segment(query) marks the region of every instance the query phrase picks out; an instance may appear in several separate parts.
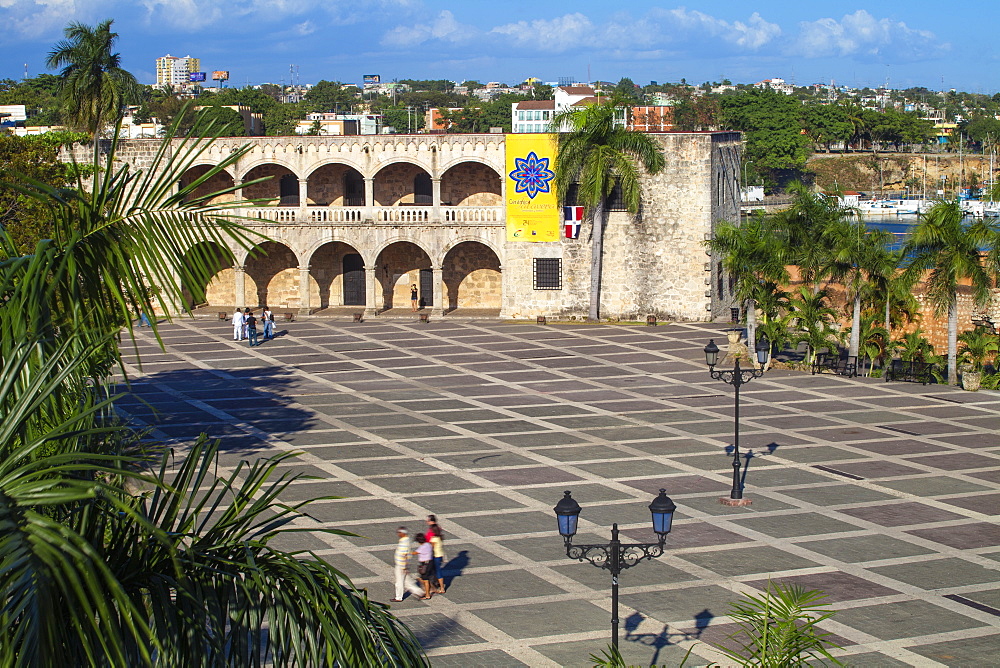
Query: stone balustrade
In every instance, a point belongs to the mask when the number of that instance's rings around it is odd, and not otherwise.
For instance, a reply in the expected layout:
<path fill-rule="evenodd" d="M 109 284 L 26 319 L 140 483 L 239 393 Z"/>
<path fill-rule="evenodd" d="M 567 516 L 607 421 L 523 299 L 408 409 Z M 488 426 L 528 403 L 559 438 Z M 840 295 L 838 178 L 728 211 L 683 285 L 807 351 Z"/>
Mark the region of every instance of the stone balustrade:
<path fill-rule="evenodd" d="M 371 223 L 414 224 L 438 223 L 453 224 L 486 224 L 504 225 L 504 207 L 462 207 L 442 206 L 437 208 L 426 206 L 357 207 L 325 207 L 321 206 L 295 207 L 268 207 L 237 209 L 238 213 L 249 218 L 278 223 L 349 224 Z"/>

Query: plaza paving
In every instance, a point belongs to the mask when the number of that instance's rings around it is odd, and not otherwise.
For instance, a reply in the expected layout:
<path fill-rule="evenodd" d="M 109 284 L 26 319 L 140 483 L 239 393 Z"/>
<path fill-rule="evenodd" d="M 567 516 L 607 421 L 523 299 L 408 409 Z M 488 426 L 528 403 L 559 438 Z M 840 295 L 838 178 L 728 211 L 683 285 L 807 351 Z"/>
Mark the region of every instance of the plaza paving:
<path fill-rule="evenodd" d="M 426 602 L 410 598 L 392 607 L 418 634 L 435 666 L 587 665 L 588 654 L 605 648 L 609 635 L 610 579 L 605 571 L 566 558 L 551 509 L 567 488 L 583 506 L 579 542 L 604 542 L 614 521 L 633 540 L 652 540 L 647 505 L 663 486 L 679 507 L 665 555 L 622 574 L 622 653 L 633 663 L 676 665 L 694 643 L 693 666 L 713 655 L 707 647 L 733 630 L 724 612 L 739 592 L 759 592 L 769 578 L 823 589 L 838 612 L 824 627 L 837 635 L 846 664 L 862 666 L 1000 665 L 1000 392 L 968 393 L 955 388 L 773 371 L 742 388 L 743 445 L 753 451 L 745 484 L 752 506 L 734 509 L 717 503 L 729 491 L 733 401 L 729 386 L 709 378 L 701 351 L 710 336 L 724 343 L 720 325 L 662 324 L 658 327 L 542 326 L 483 321 L 386 321 L 355 324 L 315 318 L 277 326 L 282 336 L 253 350 L 231 340 L 231 325 L 205 319 L 162 326 L 167 352 L 161 352 L 148 331 L 140 332 L 141 374 L 133 366 L 134 392 L 161 412 L 129 398 L 120 405 L 136 419 L 157 425 L 153 435 L 182 443 L 204 430 L 222 439 L 221 467 L 286 450 L 303 453 L 283 468 L 315 477 L 292 484 L 286 500 L 342 496 L 314 503 L 302 525 L 348 529 L 362 537 L 303 534 L 285 546 L 313 549 L 383 602 L 392 596 L 390 566 L 397 524 L 421 528 L 424 515 L 436 512 L 446 533 L 448 594 Z"/>

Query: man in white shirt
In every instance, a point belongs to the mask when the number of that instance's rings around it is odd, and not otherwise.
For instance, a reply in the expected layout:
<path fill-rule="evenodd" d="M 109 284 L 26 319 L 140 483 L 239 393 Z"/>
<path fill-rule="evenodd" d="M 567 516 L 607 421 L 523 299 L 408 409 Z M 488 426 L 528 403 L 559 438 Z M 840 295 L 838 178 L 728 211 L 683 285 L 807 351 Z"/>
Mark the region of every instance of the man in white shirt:
<path fill-rule="evenodd" d="M 232 317 L 233 332 L 235 341 L 241 341 L 244 337 L 243 331 L 244 325 L 244 316 L 240 308 L 237 307 Z"/>
<path fill-rule="evenodd" d="M 416 596 L 423 596 L 424 592 L 417 582 L 415 577 L 408 572 L 408 563 L 412 550 L 411 542 L 407 528 L 402 526 L 397 529 L 398 540 L 394 560 L 395 582 L 395 598 L 391 599 L 392 602 L 401 602 L 406 589 Z"/>

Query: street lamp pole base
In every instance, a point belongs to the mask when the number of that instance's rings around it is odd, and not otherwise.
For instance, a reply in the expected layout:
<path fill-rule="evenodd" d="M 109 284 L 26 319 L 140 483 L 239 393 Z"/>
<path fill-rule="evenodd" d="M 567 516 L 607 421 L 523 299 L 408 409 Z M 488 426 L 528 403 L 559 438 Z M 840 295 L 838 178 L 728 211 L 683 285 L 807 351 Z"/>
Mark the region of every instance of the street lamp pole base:
<path fill-rule="evenodd" d="M 748 498 L 733 499 L 729 497 L 720 497 L 719 500 L 720 504 L 728 506 L 737 507 L 748 506 L 752 504 L 752 499 Z"/>

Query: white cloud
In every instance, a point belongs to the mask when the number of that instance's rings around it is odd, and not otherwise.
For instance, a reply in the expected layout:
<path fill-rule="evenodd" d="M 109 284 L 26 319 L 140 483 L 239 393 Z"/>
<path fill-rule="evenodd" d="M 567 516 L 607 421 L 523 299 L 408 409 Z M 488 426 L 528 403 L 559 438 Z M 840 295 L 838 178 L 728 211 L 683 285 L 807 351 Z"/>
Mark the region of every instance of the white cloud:
<path fill-rule="evenodd" d="M 769 43 L 781 35 L 781 28 L 776 24 L 766 21 L 755 11 L 747 21 L 738 21 L 729 22 L 696 10 L 688 10 L 684 6 L 664 12 L 660 9 L 653 14 L 663 14 L 673 26 L 691 35 L 701 34 L 715 37 L 725 42 L 747 49 L 756 50 Z"/>
<path fill-rule="evenodd" d="M 307 21 L 297 24 L 294 28 L 295 32 L 301 36 L 305 36 L 311 34 L 316 31 L 316 27 L 312 21 L 307 20 Z"/>
<path fill-rule="evenodd" d="M 680 7 L 670 10 L 654 8 L 641 18 L 619 17 L 605 24 L 596 25 L 584 14 L 577 12 L 550 19 L 541 19 L 505 24 L 492 29 L 491 34 L 502 37 L 517 46 L 544 52 L 564 52 L 582 48 L 611 50 L 621 55 L 635 49 L 636 53 L 653 51 L 683 43 L 704 43 L 708 40 L 716 46 L 723 45 L 729 50 L 734 48 L 740 51 L 757 50 L 776 39 L 781 33 L 780 27 L 763 19 L 757 12 L 744 21 L 728 21 L 700 12 Z"/>
<path fill-rule="evenodd" d="M 894 59 L 912 59 L 934 54 L 949 48 L 949 44 L 939 41 L 933 32 L 910 28 L 906 23 L 886 18 L 878 19 L 865 10 L 860 10 L 844 16 L 840 21 L 830 18 L 822 18 L 815 21 L 800 23 L 798 36 L 789 49 L 790 54 L 811 58 L 819 57 L 864 55 L 877 56 L 890 50 Z"/>
<path fill-rule="evenodd" d="M 385 33 L 380 42 L 385 46 L 406 48 L 413 47 L 434 40 L 438 40 L 454 44 L 469 41 L 478 32 L 474 27 L 461 24 L 455 18 L 452 12 L 448 10 L 440 12 L 434 20 L 428 23 L 420 23 L 409 26 L 398 26 Z"/>
<path fill-rule="evenodd" d="M 592 45 L 596 37 L 595 28 L 590 19 L 580 13 L 573 13 L 549 20 L 541 19 L 530 21 L 521 21 L 495 27 L 491 30 L 492 34 L 504 36 L 515 45 L 529 48 L 534 51 L 562 52 L 579 47 Z"/>

